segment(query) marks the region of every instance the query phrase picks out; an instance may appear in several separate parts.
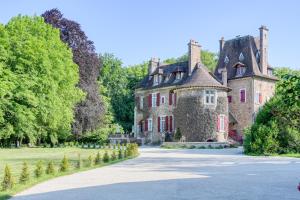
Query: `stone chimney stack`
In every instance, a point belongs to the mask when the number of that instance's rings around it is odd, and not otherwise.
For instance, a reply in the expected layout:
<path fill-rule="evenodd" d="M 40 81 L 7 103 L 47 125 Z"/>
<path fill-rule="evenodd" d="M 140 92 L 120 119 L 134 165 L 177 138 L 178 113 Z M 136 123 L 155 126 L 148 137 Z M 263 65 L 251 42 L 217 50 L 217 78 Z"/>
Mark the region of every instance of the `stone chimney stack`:
<path fill-rule="evenodd" d="M 149 62 L 148 69 L 149 81 L 151 77 L 150 76 L 156 69 L 159 65 L 160 58 L 159 60 L 159 58 L 155 58 L 153 56 Z"/>
<path fill-rule="evenodd" d="M 259 29 L 260 31 L 260 69 L 262 73 L 262 74 L 267 75 L 268 61 L 268 31 L 267 27 L 262 25 Z"/>
<path fill-rule="evenodd" d="M 222 76 L 222 81 L 223 85 L 227 87 L 227 81 L 228 83 L 227 76 L 227 72 L 226 65 L 225 67 L 218 70 L 219 74 L 220 72 Z"/>
<path fill-rule="evenodd" d="M 197 63 L 201 63 L 201 46 L 198 44 L 199 43 L 193 40 L 189 40 L 191 41 L 188 44 L 188 75 L 190 76 L 192 73 Z"/>
<path fill-rule="evenodd" d="M 219 53 L 220 56 L 221 52 L 223 49 L 225 41 L 224 42 L 224 37 L 222 37 L 219 41 L 220 46 Z"/>

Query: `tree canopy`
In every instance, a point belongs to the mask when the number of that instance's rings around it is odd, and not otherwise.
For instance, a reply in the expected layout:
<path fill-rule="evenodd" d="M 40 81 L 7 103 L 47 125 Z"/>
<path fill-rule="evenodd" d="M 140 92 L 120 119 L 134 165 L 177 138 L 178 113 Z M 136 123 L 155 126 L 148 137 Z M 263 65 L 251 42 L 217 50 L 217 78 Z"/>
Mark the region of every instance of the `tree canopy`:
<path fill-rule="evenodd" d="M 72 52 L 60 39 L 59 31 L 51 26 L 45 23 L 43 18 L 39 17 L 18 16 L 13 18 L 4 26 L 0 25 L 0 130 L 0 140 L 2 144 L 13 141 L 20 141 L 25 140 L 32 143 L 46 142 L 57 143 L 57 141 L 66 139 L 69 135 L 73 118 L 73 112 L 74 106 L 84 98 L 84 93 L 77 86 L 79 78 L 78 73 L 78 67 L 72 60 Z"/>

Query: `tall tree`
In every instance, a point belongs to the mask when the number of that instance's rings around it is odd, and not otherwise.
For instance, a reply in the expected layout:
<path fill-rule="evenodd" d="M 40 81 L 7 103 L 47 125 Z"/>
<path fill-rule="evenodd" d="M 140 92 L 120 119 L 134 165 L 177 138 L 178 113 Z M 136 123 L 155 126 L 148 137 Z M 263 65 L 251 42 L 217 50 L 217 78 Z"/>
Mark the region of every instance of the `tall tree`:
<path fill-rule="evenodd" d="M 21 142 L 24 139 L 29 142 L 34 143 L 38 141 L 45 141 L 55 143 L 60 139 L 64 139 L 69 135 L 73 118 L 73 110 L 76 104 L 83 99 L 84 93 L 76 86 L 79 80 L 78 67 L 72 60 L 72 52 L 60 39 L 58 30 L 49 25 L 44 22 L 43 18 L 39 17 L 19 16 L 11 19 L 4 29 L 0 25 L 0 53 L 0 86 L 1 90 L 0 95 L 0 138 L 3 142 L 8 139 Z"/>
<path fill-rule="evenodd" d="M 86 132 L 94 130 L 99 127 L 101 119 L 103 115 L 104 110 L 99 95 L 99 90 L 97 81 L 101 65 L 97 55 L 95 52 L 95 48 L 92 41 L 90 41 L 82 30 L 80 26 L 77 22 L 64 18 L 61 12 L 57 9 L 53 9 L 45 12 L 42 16 L 45 20 L 45 22 L 50 24 L 54 27 L 60 29 L 60 34 L 61 40 L 67 44 L 72 49 L 74 62 L 79 66 L 79 70 L 80 78 L 78 86 L 84 91 L 86 92 L 86 99 L 77 105 L 75 109 L 75 121 L 72 126 L 73 130 L 73 133 L 79 135 Z"/>

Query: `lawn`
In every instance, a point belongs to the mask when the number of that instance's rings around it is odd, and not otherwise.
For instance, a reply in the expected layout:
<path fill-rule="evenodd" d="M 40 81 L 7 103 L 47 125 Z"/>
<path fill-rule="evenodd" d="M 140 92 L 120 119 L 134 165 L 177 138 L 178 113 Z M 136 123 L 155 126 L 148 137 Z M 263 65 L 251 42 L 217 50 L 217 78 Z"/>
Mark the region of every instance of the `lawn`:
<path fill-rule="evenodd" d="M 105 149 L 85 149 L 74 147 L 69 147 L 67 148 L 31 148 L 9 149 L 0 149 L 0 183 L 2 183 L 5 165 L 8 164 L 11 168 L 11 169 L 15 182 L 18 183 L 19 177 L 22 167 L 23 162 L 26 161 L 28 164 L 31 176 L 31 181 L 25 185 L 17 184 L 13 190 L 4 192 L 0 190 L 0 200 L 6 199 L 11 195 L 23 190 L 33 185 L 48 179 L 55 177 L 72 173 L 88 169 L 93 168 L 88 166 L 88 158 L 91 154 L 94 159 L 98 151 L 103 156 Z M 38 179 L 34 177 L 34 171 L 36 163 L 40 160 L 43 162 L 44 169 L 46 169 L 46 166 L 49 161 L 53 161 L 55 164 L 56 171 L 58 171 L 61 161 L 63 158 L 65 154 L 69 160 L 70 164 L 70 171 L 63 173 L 57 173 L 54 175 L 45 175 Z M 80 170 L 75 168 L 79 152 L 81 157 L 83 166 Z M 106 164 L 108 164 L 120 161 L 120 160 L 112 162 Z M 102 165 L 100 165 L 93 167 L 98 167 Z M 105 163 L 101 166 L 106 165 Z"/>

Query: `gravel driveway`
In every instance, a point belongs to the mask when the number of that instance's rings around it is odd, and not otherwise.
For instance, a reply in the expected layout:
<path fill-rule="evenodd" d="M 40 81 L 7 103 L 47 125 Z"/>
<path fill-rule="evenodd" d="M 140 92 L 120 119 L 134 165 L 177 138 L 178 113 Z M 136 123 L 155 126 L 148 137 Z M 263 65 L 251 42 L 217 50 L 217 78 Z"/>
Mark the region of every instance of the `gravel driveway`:
<path fill-rule="evenodd" d="M 255 157 L 243 156 L 241 148 L 235 149 L 226 149 L 214 150 L 206 149 L 198 150 L 194 149 L 190 150 L 168 150 L 156 148 L 141 148 L 141 154 L 138 158 L 113 165 L 88 171 L 53 179 L 35 186 L 15 196 L 12 200 L 88 200 L 90 199 L 101 200 L 184 200 L 188 199 L 199 200 L 229 199 L 230 200 L 278 200 L 287 200 L 300 199 L 300 193 L 297 189 L 298 182 L 300 181 L 300 159 L 293 158 L 273 157 Z"/>

